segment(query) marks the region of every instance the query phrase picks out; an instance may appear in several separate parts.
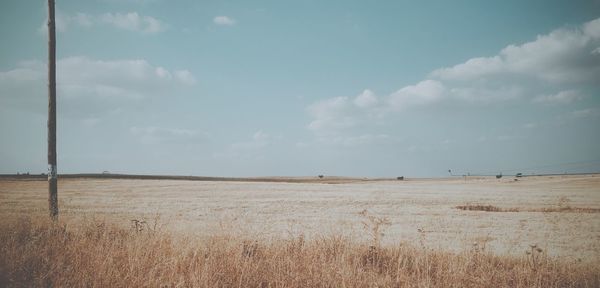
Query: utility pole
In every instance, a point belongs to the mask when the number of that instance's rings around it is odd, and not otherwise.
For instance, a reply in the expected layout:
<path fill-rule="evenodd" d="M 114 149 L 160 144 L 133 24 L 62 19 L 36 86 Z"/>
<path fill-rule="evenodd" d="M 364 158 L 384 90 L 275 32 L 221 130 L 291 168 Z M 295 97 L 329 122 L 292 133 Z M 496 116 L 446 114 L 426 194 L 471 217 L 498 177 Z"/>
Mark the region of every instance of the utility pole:
<path fill-rule="evenodd" d="M 56 46 L 55 23 L 55 0 L 48 0 L 48 85 L 48 98 L 49 102 L 48 111 L 48 161 L 49 207 L 50 219 L 57 220 L 58 216 L 57 169 L 56 136 Z"/>

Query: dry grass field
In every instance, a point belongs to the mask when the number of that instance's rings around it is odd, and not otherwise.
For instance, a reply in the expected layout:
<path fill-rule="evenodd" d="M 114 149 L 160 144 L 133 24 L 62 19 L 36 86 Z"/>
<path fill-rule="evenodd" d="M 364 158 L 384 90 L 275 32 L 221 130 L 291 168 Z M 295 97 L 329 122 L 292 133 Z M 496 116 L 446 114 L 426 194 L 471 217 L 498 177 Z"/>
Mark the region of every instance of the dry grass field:
<path fill-rule="evenodd" d="M 518 179 L 471 178 L 362 181 L 354 178 L 327 183 L 239 182 L 163 180 L 63 179 L 59 181 L 60 220 L 57 225 L 47 222 L 46 181 L 0 179 L 0 253 L 0 286 L 79 286 L 290 287 L 557 287 L 599 287 L 600 280 L 600 175 L 572 176 L 523 177 Z"/>

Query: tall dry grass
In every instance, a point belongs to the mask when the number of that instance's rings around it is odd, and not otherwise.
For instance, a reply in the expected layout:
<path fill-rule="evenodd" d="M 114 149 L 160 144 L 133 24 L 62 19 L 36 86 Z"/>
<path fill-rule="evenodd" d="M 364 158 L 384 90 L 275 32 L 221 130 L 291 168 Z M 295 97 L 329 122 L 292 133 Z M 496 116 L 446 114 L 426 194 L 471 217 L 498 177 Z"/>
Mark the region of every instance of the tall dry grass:
<path fill-rule="evenodd" d="M 309 240 L 299 236 L 284 240 L 262 241 L 229 235 L 214 235 L 200 238 L 189 235 L 176 235 L 154 230 L 148 225 L 131 229 L 100 221 L 87 220 L 76 227 L 33 218 L 0 219 L 0 286 L 5 287 L 307 287 L 600 287 L 600 271 L 593 265 L 582 263 L 569 263 L 546 257 L 544 252 L 532 247 L 531 252 L 520 257 L 498 256 L 476 249 L 455 254 L 404 245 L 389 247 L 357 243 L 343 236 L 317 237 Z"/>

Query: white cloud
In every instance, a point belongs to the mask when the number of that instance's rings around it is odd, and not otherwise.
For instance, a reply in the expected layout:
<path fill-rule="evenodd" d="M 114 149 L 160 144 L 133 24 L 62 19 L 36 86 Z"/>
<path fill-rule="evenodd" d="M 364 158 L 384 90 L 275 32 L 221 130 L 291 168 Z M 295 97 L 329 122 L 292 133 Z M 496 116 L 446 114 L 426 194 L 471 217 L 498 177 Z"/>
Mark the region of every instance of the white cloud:
<path fill-rule="evenodd" d="M 561 91 L 555 94 L 547 95 L 541 95 L 534 98 L 531 102 L 538 103 L 555 105 L 558 104 L 568 104 L 582 99 L 581 94 L 576 90 L 568 90 L 564 91 Z"/>
<path fill-rule="evenodd" d="M 356 121 L 352 115 L 353 104 L 348 97 L 336 97 L 334 98 L 328 99 L 315 103 L 308 108 L 309 113 L 314 119 L 308 126 L 310 130 L 317 131 L 333 131 L 354 126 Z"/>
<path fill-rule="evenodd" d="M 366 89 L 361 94 L 356 97 L 353 101 L 355 105 L 361 108 L 366 108 L 371 107 L 377 104 L 378 102 L 377 96 L 370 90 Z"/>
<path fill-rule="evenodd" d="M 597 39 L 600 38 L 600 18 L 596 19 L 588 22 L 583 25 L 583 30 L 585 34 Z"/>
<path fill-rule="evenodd" d="M 156 75 L 160 78 L 165 79 L 170 79 L 172 78 L 172 74 L 169 71 L 162 67 L 157 67 L 155 70 Z"/>
<path fill-rule="evenodd" d="M 193 75 L 188 70 L 180 71 L 174 71 L 177 81 L 173 81 L 170 76 L 171 72 L 162 67 L 153 67 L 150 63 L 143 59 L 121 60 L 112 60 L 108 61 L 96 60 L 86 57 L 69 57 L 58 60 L 57 65 L 58 85 L 83 85 L 87 86 L 94 85 L 101 85 L 122 88 L 126 90 L 138 89 L 143 88 L 142 91 L 149 91 L 162 84 L 177 82 L 181 84 L 188 85 L 192 84 Z M 179 75 L 183 73 L 184 77 Z"/>
<path fill-rule="evenodd" d="M 584 24 L 581 28 L 570 29 L 566 28 L 557 29 L 546 35 L 540 35 L 533 41 L 518 45 L 510 45 L 501 50 L 497 56 L 474 58 L 452 67 L 437 69 L 431 73 L 430 77 L 446 81 L 474 81 L 483 80 L 487 82 L 501 81 L 517 77 L 522 77 L 552 84 L 577 83 L 591 83 L 600 78 L 600 70 L 599 59 L 591 53 L 600 45 L 600 18 Z"/>
<path fill-rule="evenodd" d="M 184 70 L 172 72 L 162 67 L 155 67 L 145 60 L 139 59 L 105 61 L 92 59 L 87 57 L 68 57 L 57 60 L 57 92 L 60 97 L 59 101 L 65 101 L 60 112 L 83 117 L 90 117 L 89 112 L 109 111 L 115 109 L 128 102 L 134 102 L 151 97 L 159 97 L 172 94 L 176 90 L 184 88 L 194 84 L 195 80 L 191 72 Z M 0 98 L 4 106 L 17 106 L 25 109 L 29 109 L 31 99 L 45 95 L 44 91 L 47 75 L 47 65 L 38 61 L 20 62 L 15 69 L 0 72 L 0 94 L 8 96 Z"/>
<path fill-rule="evenodd" d="M 175 77 L 182 83 L 189 85 L 193 85 L 196 84 L 196 80 L 192 73 L 190 71 L 186 70 L 178 70 L 173 73 L 175 73 Z"/>
<path fill-rule="evenodd" d="M 339 131 L 356 127 L 367 123 L 378 122 L 387 114 L 392 110 L 396 111 L 415 105 L 424 105 L 436 102 L 442 99 L 444 95 L 445 89 L 439 81 L 431 80 L 425 80 L 414 85 L 404 87 L 388 96 L 384 101 L 380 101 L 375 94 L 370 90 L 365 90 L 360 94 L 353 98 L 342 96 L 323 100 L 312 104 L 307 109 L 310 115 L 313 119 L 308 126 L 309 129 L 320 134 L 337 134 Z"/>
<path fill-rule="evenodd" d="M 140 32 L 150 34 L 161 32 L 165 30 L 166 28 L 165 24 L 159 20 L 150 16 L 144 16 L 140 15 L 136 12 L 130 12 L 125 14 L 119 13 L 105 13 L 99 17 L 100 21 L 114 26 L 121 29 Z"/>
<path fill-rule="evenodd" d="M 328 134 L 332 137 L 341 137 L 340 131 L 354 129 L 360 126 L 367 127 L 375 127 L 382 124 L 387 116 L 406 112 L 412 107 L 421 106 L 425 107 L 446 101 L 451 101 L 458 105 L 489 105 L 503 101 L 511 101 L 524 98 L 532 103 L 565 104 L 580 100 L 584 97 L 579 91 L 584 88 L 598 89 L 600 84 L 600 23 L 600 18 L 574 28 L 561 28 L 544 35 L 539 35 L 532 41 L 519 45 L 508 45 L 496 55 L 489 57 L 476 57 L 454 66 L 437 69 L 432 72 L 423 80 L 413 85 L 408 85 L 380 99 L 371 90 L 366 90 L 356 98 L 338 97 L 317 101 L 306 109 L 312 118 L 308 128 L 320 137 Z M 593 112 L 581 111 L 586 115 Z"/>
<path fill-rule="evenodd" d="M 88 28 L 104 24 L 110 25 L 116 28 L 120 29 L 148 34 L 153 34 L 164 31 L 167 27 L 165 23 L 153 17 L 141 15 L 136 12 L 122 13 L 105 13 L 98 16 L 80 12 L 72 14 L 65 13 L 57 10 L 55 17 L 55 23 L 57 32 L 65 33 L 70 27 Z M 44 34 L 47 34 L 47 20 L 45 20 L 37 31 Z"/>
<path fill-rule="evenodd" d="M 443 68 L 435 70 L 430 74 L 434 78 L 438 78 L 444 80 L 453 80 L 466 81 L 498 73 L 503 70 L 503 62 L 500 56 L 488 57 L 490 58 L 481 57 L 469 59 L 464 63 L 459 64 L 449 68 Z"/>
<path fill-rule="evenodd" d="M 176 70 L 172 73 L 166 69 L 162 67 L 157 67 L 155 70 L 156 75 L 161 79 L 163 79 L 170 80 L 174 78 L 174 79 L 183 84 L 191 86 L 191 85 L 195 85 L 197 83 L 196 79 L 192 73 L 188 70 Z"/>
<path fill-rule="evenodd" d="M 237 22 L 236 20 L 227 16 L 216 16 L 215 18 L 214 16 L 213 22 L 218 25 L 227 26 L 232 26 L 236 24 Z"/>
<path fill-rule="evenodd" d="M 433 80 L 425 80 L 414 85 L 410 85 L 402 88 L 389 96 L 389 102 L 392 108 L 397 109 L 401 109 L 407 106 L 429 104 L 440 100 L 443 96 L 445 88 L 441 82 Z"/>
<path fill-rule="evenodd" d="M 470 86 L 466 85 L 453 87 L 449 91 L 449 97 L 459 101 L 475 103 L 488 103 L 504 101 L 515 99 L 521 97 L 525 94 L 523 87 L 509 83 L 502 86 L 491 87 L 484 85 L 474 85 Z"/>
<path fill-rule="evenodd" d="M 320 134 L 336 134 L 338 131 L 355 127 L 367 122 L 378 121 L 386 112 L 381 102 L 372 90 L 366 89 L 360 94 L 354 97 L 341 96 L 320 101 L 314 103 L 307 108 L 308 112 L 313 119 L 308 126 L 309 129 Z"/>
<path fill-rule="evenodd" d="M 445 89 L 440 81 L 430 80 L 424 80 L 414 85 L 410 85 L 402 88 L 388 96 L 382 101 L 369 89 L 365 90 L 360 94 L 352 98 L 343 96 L 322 100 L 312 104 L 307 109 L 313 120 L 309 123 L 308 128 L 323 137 L 327 136 L 332 137 L 340 137 L 340 132 L 361 126 L 367 126 L 380 123 L 385 116 L 387 114 L 417 105 L 425 105 L 437 102 L 444 97 Z M 337 140 L 333 142 L 341 143 L 345 141 Z"/>

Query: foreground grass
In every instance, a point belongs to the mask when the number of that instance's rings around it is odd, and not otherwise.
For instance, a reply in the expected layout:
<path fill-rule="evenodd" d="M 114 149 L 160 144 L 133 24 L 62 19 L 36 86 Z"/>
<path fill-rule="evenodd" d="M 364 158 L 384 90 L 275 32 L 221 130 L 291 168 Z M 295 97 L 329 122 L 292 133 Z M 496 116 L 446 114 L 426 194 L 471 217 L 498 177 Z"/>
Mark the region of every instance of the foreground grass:
<path fill-rule="evenodd" d="M 455 254 L 404 245 L 380 248 L 353 242 L 343 236 L 331 236 L 306 240 L 302 236 L 290 239 L 264 242 L 225 235 L 216 235 L 200 238 L 182 235 L 177 236 L 151 229 L 141 231 L 115 226 L 104 222 L 88 221 L 76 227 L 35 219 L 0 219 L 0 287 L 262 287 L 600 287 L 600 271 L 594 265 L 581 263 L 568 263 L 546 257 L 544 251 L 532 248 L 531 253 L 520 257 L 496 256 L 476 249 Z"/>

